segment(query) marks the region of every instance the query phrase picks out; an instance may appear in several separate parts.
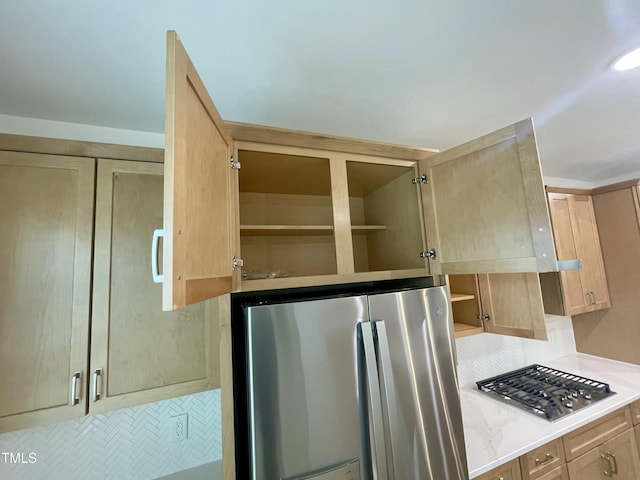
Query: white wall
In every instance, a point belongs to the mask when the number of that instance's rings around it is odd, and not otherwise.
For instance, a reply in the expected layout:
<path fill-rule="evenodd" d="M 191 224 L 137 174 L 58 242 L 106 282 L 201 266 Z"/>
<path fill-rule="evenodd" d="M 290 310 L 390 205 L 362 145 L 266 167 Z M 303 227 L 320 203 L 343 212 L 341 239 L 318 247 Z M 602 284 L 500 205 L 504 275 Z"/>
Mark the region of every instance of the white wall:
<path fill-rule="evenodd" d="M 0 115 L 0 133 L 16 134 L 42 137 L 66 139 L 147 147 L 164 148 L 164 134 L 111 128 L 40 119 Z"/>
<path fill-rule="evenodd" d="M 570 317 L 551 315 L 545 315 L 547 327 L 548 341 L 535 340 L 487 333 L 465 337 L 456 340 L 458 360 L 458 371 L 459 383 L 461 387 L 473 386 L 476 381 L 491 377 L 512 370 L 536 363 L 544 364 L 546 360 L 576 352 L 576 348 L 572 322 Z"/>

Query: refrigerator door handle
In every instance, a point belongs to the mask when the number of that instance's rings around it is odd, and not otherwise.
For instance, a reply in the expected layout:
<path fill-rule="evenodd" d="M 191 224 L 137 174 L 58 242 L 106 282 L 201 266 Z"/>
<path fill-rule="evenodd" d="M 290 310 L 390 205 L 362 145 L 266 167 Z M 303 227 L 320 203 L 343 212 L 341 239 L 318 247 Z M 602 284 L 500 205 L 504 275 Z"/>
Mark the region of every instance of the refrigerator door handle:
<path fill-rule="evenodd" d="M 382 405 L 375 348 L 373 326 L 371 322 L 360 322 L 364 351 L 367 381 L 367 392 L 369 411 L 369 420 L 371 431 L 371 440 L 370 445 L 373 461 L 374 478 L 378 480 L 388 480 L 386 451 L 384 427 L 382 412 Z"/>
<path fill-rule="evenodd" d="M 381 320 L 372 322 L 375 335 L 377 339 L 378 354 L 381 382 L 381 393 L 383 400 L 383 410 L 384 418 L 388 423 L 388 432 L 391 434 L 386 439 L 392 441 L 388 447 L 389 476 L 390 480 L 395 479 L 393 464 L 394 458 L 394 448 L 400 445 L 399 434 L 398 407 L 396 396 L 395 383 L 393 377 L 391 357 L 385 322 Z"/>

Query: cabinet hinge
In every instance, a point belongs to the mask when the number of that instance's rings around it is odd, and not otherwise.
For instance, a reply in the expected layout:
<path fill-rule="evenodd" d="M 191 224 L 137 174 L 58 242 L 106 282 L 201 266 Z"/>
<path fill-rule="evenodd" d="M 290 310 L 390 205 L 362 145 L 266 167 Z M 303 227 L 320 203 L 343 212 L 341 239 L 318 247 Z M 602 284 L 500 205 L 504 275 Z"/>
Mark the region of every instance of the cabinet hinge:
<path fill-rule="evenodd" d="M 426 174 L 412 179 L 412 184 L 424 184 L 428 183 L 428 178 Z"/>
<path fill-rule="evenodd" d="M 479 317 L 480 320 L 485 321 L 489 321 L 490 319 L 490 315 L 486 314 L 480 314 Z"/>
<path fill-rule="evenodd" d="M 234 169 L 238 170 L 241 168 L 241 164 L 239 161 L 235 161 L 235 160 L 232 156 L 230 159 L 230 164 L 232 169 Z"/>
<path fill-rule="evenodd" d="M 232 263 L 233 267 L 233 271 L 234 270 L 239 267 L 242 267 L 243 265 L 243 260 L 239 258 L 234 257 Z"/>
<path fill-rule="evenodd" d="M 432 248 L 428 251 L 424 251 L 419 254 L 421 258 L 423 258 L 436 259 L 437 255 L 436 254 L 436 250 Z"/>

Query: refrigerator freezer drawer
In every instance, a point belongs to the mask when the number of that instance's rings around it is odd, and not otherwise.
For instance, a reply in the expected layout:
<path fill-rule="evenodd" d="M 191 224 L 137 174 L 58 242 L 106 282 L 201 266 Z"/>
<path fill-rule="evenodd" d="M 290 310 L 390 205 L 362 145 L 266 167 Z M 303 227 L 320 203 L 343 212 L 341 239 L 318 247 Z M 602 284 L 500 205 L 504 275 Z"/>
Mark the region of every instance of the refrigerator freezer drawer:
<path fill-rule="evenodd" d="M 347 462 L 347 463 L 331 467 L 322 471 L 295 477 L 288 480 L 359 480 L 360 478 L 359 459 L 354 459 Z"/>

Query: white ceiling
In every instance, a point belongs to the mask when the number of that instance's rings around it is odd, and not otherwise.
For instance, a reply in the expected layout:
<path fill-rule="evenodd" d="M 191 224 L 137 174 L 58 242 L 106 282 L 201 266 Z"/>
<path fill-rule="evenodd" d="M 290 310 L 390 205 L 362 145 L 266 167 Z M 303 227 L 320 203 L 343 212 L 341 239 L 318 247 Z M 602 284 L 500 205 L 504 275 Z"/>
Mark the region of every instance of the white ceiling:
<path fill-rule="evenodd" d="M 530 116 L 534 118 L 544 174 L 596 183 L 640 172 L 640 71 L 613 72 L 608 67 L 621 53 L 640 45 L 640 0 L 388 0 L 270 0 L 0 0 L 0 114 L 152 132 L 163 132 L 166 29 L 176 29 L 224 119 L 444 149 Z"/>

